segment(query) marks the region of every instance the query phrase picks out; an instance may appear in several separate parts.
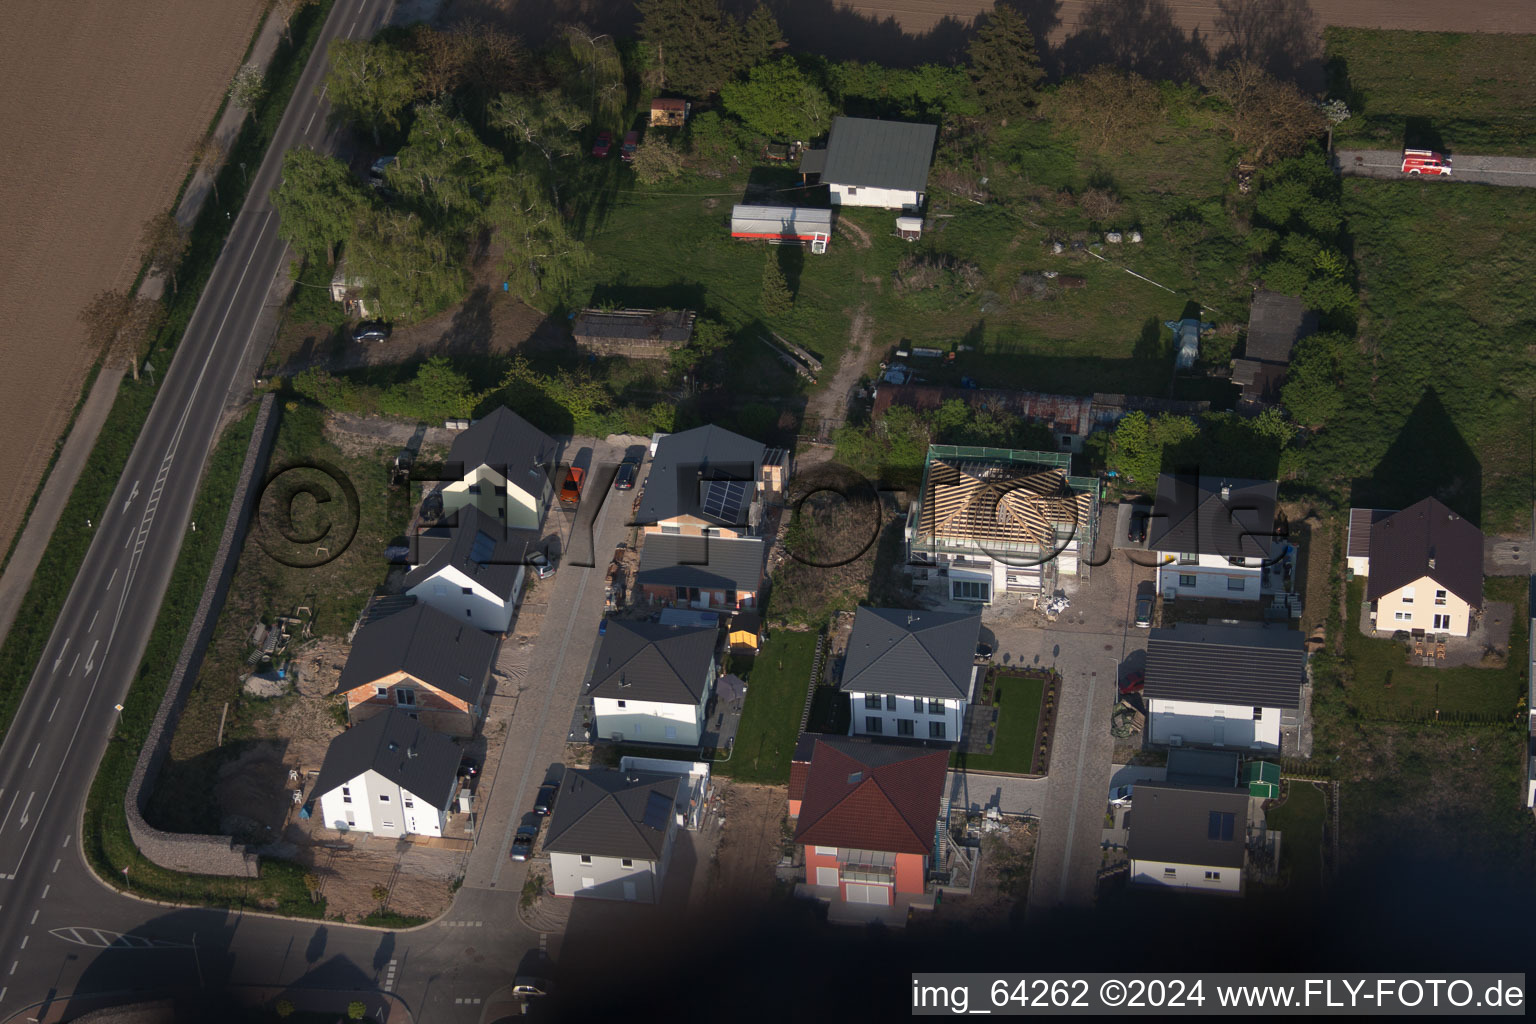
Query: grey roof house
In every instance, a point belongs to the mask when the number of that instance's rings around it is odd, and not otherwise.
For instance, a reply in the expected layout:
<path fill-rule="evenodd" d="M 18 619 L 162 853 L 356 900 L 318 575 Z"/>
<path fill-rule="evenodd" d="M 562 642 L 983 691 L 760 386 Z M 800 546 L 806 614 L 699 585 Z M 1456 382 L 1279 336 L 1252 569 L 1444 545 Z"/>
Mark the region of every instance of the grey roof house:
<path fill-rule="evenodd" d="M 845 656 L 839 687 L 852 700 L 850 734 L 887 736 L 954 741 L 960 738 L 966 704 L 971 700 L 977 672 L 975 656 L 981 621 L 979 613 L 956 613 L 861 607 L 856 613 Z"/>
<path fill-rule="evenodd" d="M 373 717 L 338 735 L 330 744 L 310 797 L 319 799 L 325 825 L 342 831 L 357 830 L 385 836 L 422 835 L 441 837 L 456 789 L 461 750 L 449 737 L 432 731 L 404 711 L 392 710 Z"/>
<path fill-rule="evenodd" d="M 596 354 L 640 358 L 666 358 L 673 350 L 685 346 L 692 336 L 696 315 L 691 310 L 624 309 L 620 310 L 585 309 L 574 316 L 572 334 L 578 345 Z"/>
<path fill-rule="evenodd" d="M 706 708 L 718 670 L 717 652 L 721 635 L 718 626 L 696 627 L 616 619 L 608 620 L 585 692 L 592 703 L 596 738 L 697 745 L 702 735 Z"/>
<path fill-rule="evenodd" d="M 509 629 L 513 612 L 522 590 L 531 558 L 540 558 L 549 565 L 540 531 L 509 528 L 470 505 L 458 511 L 455 525 L 449 529 L 447 542 L 437 546 L 430 559 L 414 567 L 404 579 L 407 594 L 459 621 L 466 621 L 483 630 L 500 633 Z"/>
<path fill-rule="evenodd" d="M 551 860 L 552 884 L 557 895 L 649 902 L 659 901 L 679 825 L 678 796 L 687 790 L 679 776 L 601 768 L 571 769 L 564 774 L 543 845 Z"/>
<path fill-rule="evenodd" d="M 1306 660 L 1303 635 L 1280 625 L 1185 624 L 1151 630 L 1147 643 L 1143 695 L 1149 710 L 1149 740 L 1154 744 L 1280 750 L 1283 732 L 1299 724 Z"/>
<path fill-rule="evenodd" d="M 1128 852 L 1131 863 L 1131 884 L 1236 896 L 1243 895 L 1247 843 L 1248 793 L 1246 789 L 1140 782 L 1135 785 L 1133 806 L 1129 816 Z"/>
<path fill-rule="evenodd" d="M 1233 382 L 1240 387 L 1239 411 L 1255 413 L 1270 405 L 1277 404 L 1295 343 L 1316 331 L 1317 315 L 1308 311 L 1300 298 L 1260 289 L 1254 294 L 1243 357 L 1233 360 Z"/>
<path fill-rule="evenodd" d="M 756 527 L 752 515 L 763 476 L 765 445 L 711 424 L 663 436 L 657 444 L 637 513 L 637 521 L 648 526 L 670 525 L 686 519 L 689 523 L 749 532 Z"/>
<path fill-rule="evenodd" d="M 739 609 L 754 606 L 761 585 L 765 560 L 764 540 L 759 537 L 731 538 L 676 536 L 661 534 L 647 534 L 635 582 L 642 595 L 653 601 L 673 601 L 698 607 Z"/>
<path fill-rule="evenodd" d="M 516 528 L 540 529 L 554 491 L 551 477 L 559 455 L 559 445 L 549 436 L 503 405 L 469 426 L 454 439 L 444 474 L 449 478 L 442 489 L 443 510 L 449 515 L 467 504 Z"/>
<path fill-rule="evenodd" d="M 1276 520 L 1276 482 L 1179 474 L 1164 474 L 1159 477 L 1147 544 L 1147 549 L 1167 553 L 1183 553 L 1264 559 L 1270 557 Z"/>
<path fill-rule="evenodd" d="M 807 150 L 799 167 L 803 177 L 818 174 L 821 183 L 828 185 L 832 205 L 918 210 L 923 206 L 937 129 L 935 125 L 840 116 L 834 119 L 824 150 Z"/>

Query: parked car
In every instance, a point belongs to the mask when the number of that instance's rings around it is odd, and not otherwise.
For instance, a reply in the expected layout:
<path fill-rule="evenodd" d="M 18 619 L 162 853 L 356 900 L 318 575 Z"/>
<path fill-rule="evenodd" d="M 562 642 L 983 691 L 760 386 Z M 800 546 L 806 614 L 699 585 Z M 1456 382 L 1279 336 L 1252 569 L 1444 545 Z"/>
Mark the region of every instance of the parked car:
<path fill-rule="evenodd" d="M 1132 543 L 1144 543 L 1147 536 L 1147 522 L 1150 515 L 1145 511 L 1134 511 L 1130 517 L 1130 521 L 1127 533 L 1127 540 Z"/>
<path fill-rule="evenodd" d="M 478 774 L 479 770 L 478 763 L 472 758 L 464 755 L 461 759 L 458 769 L 458 774 L 459 778 L 469 778 Z"/>
<path fill-rule="evenodd" d="M 510 859 L 514 861 L 525 861 L 529 859 L 539 831 L 538 824 L 523 824 L 518 827 L 512 842 Z"/>
<path fill-rule="evenodd" d="M 514 979 L 512 992 L 514 996 L 523 999 L 537 998 L 549 995 L 553 989 L 552 983 L 547 979 L 530 976 L 519 976 Z"/>
<path fill-rule="evenodd" d="M 585 471 L 578 467 L 572 466 L 568 467 L 561 485 L 559 496 L 560 501 L 564 504 L 573 505 L 579 503 L 582 487 L 584 483 Z"/>
<path fill-rule="evenodd" d="M 1405 149 L 1403 153 L 1402 172 L 1411 175 L 1452 175 L 1451 158 L 1435 151 L 1422 149 Z"/>
<path fill-rule="evenodd" d="M 1115 788 L 1111 790 L 1109 800 L 1110 804 L 1127 804 L 1131 802 L 1134 788 L 1134 784 L 1126 784 Z"/>
<path fill-rule="evenodd" d="M 614 489 L 623 490 L 633 489 L 637 480 L 640 467 L 640 460 L 638 456 L 630 455 L 621 462 L 614 480 Z"/>
<path fill-rule="evenodd" d="M 541 580 L 546 579 L 553 575 L 555 571 L 555 564 L 544 552 L 536 552 L 528 556 L 528 564 L 533 570 L 537 578 Z"/>
<path fill-rule="evenodd" d="M 591 151 L 592 156 L 596 158 L 606 158 L 610 155 L 612 144 L 612 134 L 609 130 L 599 131 Z"/>
<path fill-rule="evenodd" d="M 1153 615 L 1154 602 L 1150 596 L 1141 596 L 1136 599 L 1134 623 L 1137 628 L 1150 628 Z"/>
<path fill-rule="evenodd" d="M 975 651 L 975 661 L 982 662 L 990 661 L 994 653 L 994 649 L 991 645 L 984 643 L 977 643 Z"/>
<path fill-rule="evenodd" d="M 633 162 L 638 146 L 640 137 L 639 132 L 633 130 L 626 133 L 621 146 L 620 155 L 622 160 L 626 162 Z"/>
<path fill-rule="evenodd" d="M 535 799 L 534 812 L 542 816 L 551 815 L 559 787 L 553 783 L 546 783 L 541 786 Z"/>
<path fill-rule="evenodd" d="M 352 330 L 352 338 L 353 342 L 383 341 L 388 339 L 393 331 L 391 325 L 383 321 L 371 320 L 361 322 Z"/>
<path fill-rule="evenodd" d="M 1140 671 L 1134 671 L 1127 674 L 1119 683 L 1119 693 L 1123 696 L 1142 692 L 1144 688 L 1144 673 Z"/>
<path fill-rule="evenodd" d="M 397 157 L 393 155 L 380 156 L 373 162 L 370 168 L 369 175 L 370 183 L 376 187 L 382 186 L 386 178 L 386 173 L 390 165 L 396 161 Z"/>

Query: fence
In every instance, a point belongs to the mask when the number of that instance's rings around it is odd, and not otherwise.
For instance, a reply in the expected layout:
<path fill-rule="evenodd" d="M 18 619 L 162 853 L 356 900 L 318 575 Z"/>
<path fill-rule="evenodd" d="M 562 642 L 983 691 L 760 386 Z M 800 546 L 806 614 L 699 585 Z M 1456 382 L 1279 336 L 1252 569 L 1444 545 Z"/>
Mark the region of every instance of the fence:
<path fill-rule="evenodd" d="M 822 670 L 827 648 L 828 636 L 824 630 L 818 637 L 803 710 L 799 733 L 803 734 L 807 729 L 817 687 L 822 676 Z"/>

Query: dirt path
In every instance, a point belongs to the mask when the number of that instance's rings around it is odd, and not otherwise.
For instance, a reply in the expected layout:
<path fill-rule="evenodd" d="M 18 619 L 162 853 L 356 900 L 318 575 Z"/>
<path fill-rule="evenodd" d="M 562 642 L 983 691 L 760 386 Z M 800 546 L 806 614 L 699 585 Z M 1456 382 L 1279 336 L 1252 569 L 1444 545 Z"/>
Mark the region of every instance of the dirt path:
<path fill-rule="evenodd" d="M 206 130 L 255 28 L 263 0 L 235 0 L 214 6 L 195 0 L 174 0 L 152 5 L 127 5 L 106 0 L 61 0 L 47 5 L 24 5 L 9 11 L 0 69 L 0 136 L 7 140 L 7 171 L 0 179 L 0 224 L 7 242 L 0 250 L 0 348 L 8 371 L 0 380 L 0 407 L 6 408 L 10 435 L 0 455 L 0 473 L 9 483 L 0 502 L 0 551 L 8 545 L 72 411 L 94 352 L 87 344 L 77 313 L 100 289 L 130 286 L 137 271 L 136 245 L 145 220 L 171 203 L 189 165 L 193 143 Z"/>
<path fill-rule="evenodd" d="M 861 307 L 853 316 L 850 331 L 849 346 L 845 351 L 834 375 L 824 388 L 812 395 L 807 403 L 802 432 L 815 434 L 820 437 L 829 437 L 832 431 L 846 421 L 848 400 L 855 386 L 869 365 L 873 338 L 873 324 L 866 307 Z"/>

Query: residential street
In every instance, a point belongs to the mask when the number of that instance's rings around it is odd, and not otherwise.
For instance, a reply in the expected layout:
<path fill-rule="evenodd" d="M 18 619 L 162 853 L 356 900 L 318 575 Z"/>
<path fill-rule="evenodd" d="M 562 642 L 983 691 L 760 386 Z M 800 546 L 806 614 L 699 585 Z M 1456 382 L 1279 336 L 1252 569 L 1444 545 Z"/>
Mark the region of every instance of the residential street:
<path fill-rule="evenodd" d="M 1453 172 L 1446 180 L 1451 183 L 1463 182 L 1522 187 L 1536 187 L 1536 158 L 1463 155 L 1451 152 Z M 1402 151 L 1360 150 L 1335 150 L 1334 165 L 1343 175 L 1406 180 L 1411 177 L 1402 172 Z"/>

